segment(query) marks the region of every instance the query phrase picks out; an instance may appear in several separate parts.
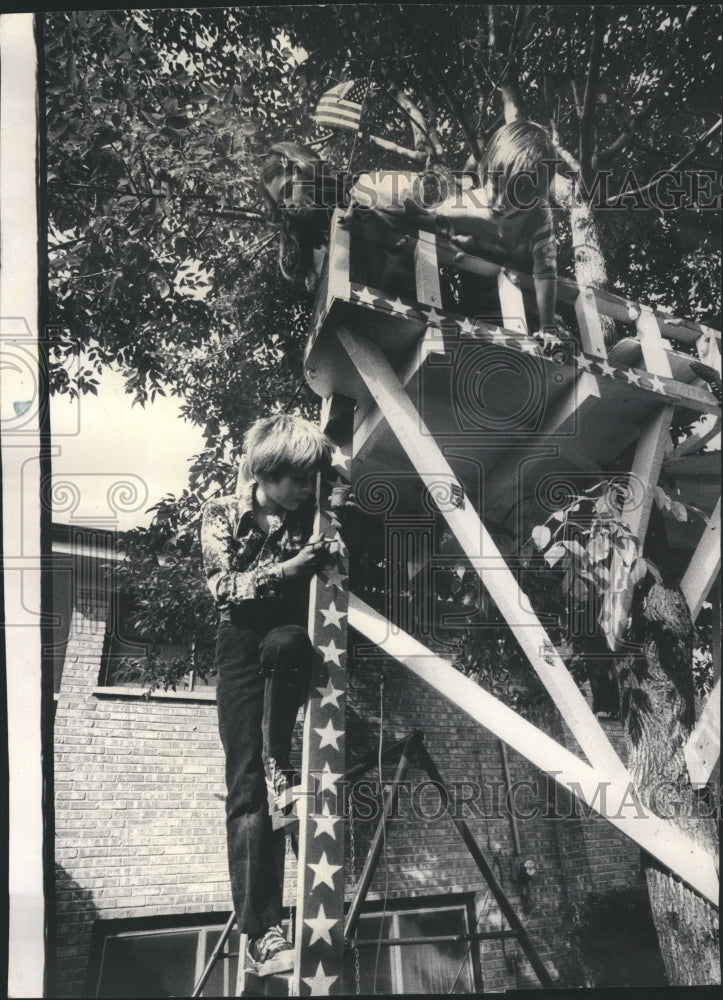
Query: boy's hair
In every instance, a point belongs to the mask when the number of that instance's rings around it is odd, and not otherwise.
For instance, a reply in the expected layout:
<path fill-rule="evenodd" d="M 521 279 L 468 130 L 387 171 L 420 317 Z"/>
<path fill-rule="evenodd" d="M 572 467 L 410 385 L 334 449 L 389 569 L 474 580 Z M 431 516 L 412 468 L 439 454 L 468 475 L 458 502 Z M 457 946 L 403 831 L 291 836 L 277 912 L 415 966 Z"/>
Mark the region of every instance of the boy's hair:
<path fill-rule="evenodd" d="M 258 419 L 247 431 L 244 438 L 244 454 L 252 477 L 262 476 L 274 480 L 290 473 L 308 471 L 319 467 L 329 459 L 332 444 L 318 426 L 303 418 L 285 414 Z"/>
<path fill-rule="evenodd" d="M 493 187 L 495 198 L 514 203 L 515 198 L 522 203 L 531 194 L 541 197 L 546 196 L 557 156 L 555 149 L 545 129 L 532 122 L 524 120 L 509 123 L 495 132 L 481 160 L 480 171 L 483 183 L 489 179 Z M 525 183 L 519 186 L 514 180 L 524 173 L 528 176 L 519 179 Z"/>

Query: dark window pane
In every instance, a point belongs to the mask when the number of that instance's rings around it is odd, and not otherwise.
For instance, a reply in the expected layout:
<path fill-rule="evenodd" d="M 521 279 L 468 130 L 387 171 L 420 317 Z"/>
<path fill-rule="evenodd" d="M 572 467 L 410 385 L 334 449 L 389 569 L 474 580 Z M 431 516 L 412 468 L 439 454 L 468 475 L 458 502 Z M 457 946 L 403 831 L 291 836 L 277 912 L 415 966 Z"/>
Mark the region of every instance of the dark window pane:
<path fill-rule="evenodd" d="M 193 989 L 195 976 L 198 930 L 112 937 L 106 940 L 100 979 L 97 995 L 104 998 L 147 998 L 189 996 Z"/>
<path fill-rule="evenodd" d="M 233 996 L 236 985 L 238 957 L 218 959 L 201 995 L 205 997 L 216 997 Z M 206 931 L 206 942 L 205 953 L 203 957 L 204 969 L 221 934 L 221 930 L 210 930 Z M 223 952 L 238 953 L 239 945 L 239 933 L 235 927 L 224 947 Z"/>
<path fill-rule="evenodd" d="M 470 942 L 460 942 L 405 946 L 399 949 L 402 958 L 403 993 L 447 993 L 451 990 L 456 993 L 470 992 L 474 990 Z M 422 912 L 400 912 L 398 916 L 399 936 L 403 938 L 445 936 L 467 933 L 466 912 L 460 908 Z"/>
<path fill-rule="evenodd" d="M 359 963 L 360 993 L 390 994 L 398 991 L 391 950 L 388 946 L 382 945 L 379 952 L 376 946 L 358 948 Z M 360 919 L 356 934 L 357 939 L 377 939 L 380 935 L 381 915 L 364 915 Z M 356 993 L 356 970 L 353 950 L 347 949 L 345 953 L 344 973 L 345 985 L 348 992 Z M 391 916 L 385 916 L 382 938 L 390 938 L 392 931 Z"/>

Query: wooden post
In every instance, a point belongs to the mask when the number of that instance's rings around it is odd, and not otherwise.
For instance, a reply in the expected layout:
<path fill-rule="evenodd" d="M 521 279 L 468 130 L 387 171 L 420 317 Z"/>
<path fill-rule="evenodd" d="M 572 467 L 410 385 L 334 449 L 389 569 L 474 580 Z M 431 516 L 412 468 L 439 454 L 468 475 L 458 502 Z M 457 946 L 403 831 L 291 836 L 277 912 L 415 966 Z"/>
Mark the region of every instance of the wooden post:
<path fill-rule="evenodd" d="M 718 876 L 714 857 L 670 821 L 662 819 L 646 810 L 635 793 L 632 782 L 593 768 L 422 644 L 412 636 L 403 632 L 352 594 L 349 600 L 350 625 L 487 730 L 502 739 L 537 767 L 574 794 L 709 900 L 718 906 Z"/>
<path fill-rule="evenodd" d="M 605 360 L 607 356 L 604 333 L 602 327 L 596 301 L 594 289 L 586 286 L 581 286 L 575 302 L 575 308 L 584 354 Z"/>
<path fill-rule="evenodd" d="M 684 749 L 684 754 L 691 782 L 696 787 L 702 787 L 707 783 L 720 754 L 720 705 L 721 689 L 719 677 L 709 695 L 699 718 Z"/>
<path fill-rule="evenodd" d="M 299 996 L 335 994 L 341 985 L 344 948 L 343 930 L 344 888 L 344 824 L 335 784 L 344 774 L 348 576 L 348 552 L 329 519 L 329 496 L 334 485 L 348 484 L 351 477 L 352 409 L 348 400 L 333 396 L 322 404 L 322 425 L 338 445 L 332 457 L 334 468 L 330 475 L 320 475 L 316 531 L 336 538 L 335 560 L 311 581 L 309 633 L 316 652 L 304 723 L 301 794 L 296 801 L 299 815 L 299 841 L 293 994 Z"/>
<path fill-rule="evenodd" d="M 350 262 L 350 231 L 348 225 L 342 221 L 344 213 L 338 208 L 333 215 L 330 229 L 329 246 L 333 248 L 334 253 L 329 255 L 329 276 L 327 298 L 327 306 L 331 301 L 332 297 L 336 297 L 346 300 L 350 299 L 350 280 L 349 276 Z"/>
<path fill-rule="evenodd" d="M 669 361 L 665 349 L 665 344 L 661 334 L 658 322 L 651 308 L 644 305 L 637 305 L 634 310 L 639 312 L 636 321 L 637 332 L 641 345 L 646 368 L 649 373 L 665 376 L 671 379 L 672 375 Z"/>
<path fill-rule="evenodd" d="M 524 334 L 529 333 L 527 323 L 523 297 L 519 281 L 516 275 L 503 269 L 498 273 L 498 291 L 504 328 Z"/>
<path fill-rule="evenodd" d="M 424 239 L 418 238 L 415 245 L 414 253 L 416 288 L 416 300 L 421 303 L 429 305 L 437 308 L 441 308 L 441 295 L 437 254 L 436 239 L 433 235 L 431 238 Z"/>
<path fill-rule="evenodd" d="M 681 581 L 680 588 L 689 606 L 694 622 L 720 571 L 721 563 L 721 503 L 719 499 Z"/>
<path fill-rule="evenodd" d="M 631 532 L 639 541 L 642 551 L 656 488 L 670 435 L 673 407 L 665 404 L 652 419 L 639 438 L 630 475 L 630 489 L 622 511 L 621 520 L 627 524 Z M 607 635 L 611 648 L 616 649 L 623 640 L 634 588 L 630 584 L 630 566 L 615 549 L 611 565 L 611 586 L 608 596 L 608 619 L 602 626 Z"/>
<path fill-rule="evenodd" d="M 441 512 L 515 636 L 591 763 L 604 773 L 627 779 L 627 773 L 600 724 L 588 705 L 530 606 L 516 579 L 507 566 L 495 543 L 460 486 L 459 505 L 445 505 Z M 456 476 L 381 351 L 373 344 L 342 329 L 338 333 L 338 337 L 425 485 L 433 487 L 442 475 L 451 483 L 456 483 Z M 485 569 L 480 568 L 480 551 L 485 553 Z"/>

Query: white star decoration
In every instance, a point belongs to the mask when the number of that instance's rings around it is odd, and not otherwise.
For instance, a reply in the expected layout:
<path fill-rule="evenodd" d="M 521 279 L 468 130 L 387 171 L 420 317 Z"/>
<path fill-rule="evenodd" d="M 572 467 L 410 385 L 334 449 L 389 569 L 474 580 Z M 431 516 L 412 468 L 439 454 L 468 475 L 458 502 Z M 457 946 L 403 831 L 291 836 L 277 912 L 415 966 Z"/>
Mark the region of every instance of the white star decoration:
<path fill-rule="evenodd" d="M 329 719 L 325 727 L 315 727 L 314 730 L 320 737 L 320 742 L 319 749 L 329 746 L 338 752 L 339 748 L 338 742 L 340 737 L 344 734 L 344 730 L 336 730 L 333 726 L 332 720 Z"/>
<path fill-rule="evenodd" d="M 343 694 L 343 690 L 335 688 L 330 677 L 327 684 L 325 687 L 317 687 L 316 690 L 323 696 L 319 707 L 322 708 L 328 704 L 332 705 L 339 710 L 340 707 L 338 699 L 341 694 Z"/>
<path fill-rule="evenodd" d="M 656 374 L 650 375 L 651 383 L 651 388 L 656 392 L 665 393 L 665 385 Z"/>
<path fill-rule="evenodd" d="M 338 976 L 326 976 L 321 962 L 319 962 L 315 975 L 312 977 L 303 979 L 304 983 L 308 984 L 312 996 L 323 995 L 329 995 L 330 986 L 332 982 L 338 978 Z"/>
<path fill-rule="evenodd" d="M 328 791 L 337 796 L 336 782 L 342 777 L 341 773 L 332 772 L 329 764 L 327 760 L 322 770 L 320 778 L 320 790 L 323 795 L 323 791 Z"/>
<path fill-rule="evenodd" d="M 337 445 L 333 450 L 331 457 L 331 464 L 336 467 L 337 466 L 346 472 L 346 467 L 350 460 Z"/>
<path fill-rule="evenodd" d="M 310 818 L 316 825 L 316 830 L 314 834 L 314 838 L 326 834 L 334 840 L 336 840 L 336 835 L 334 829 L 337 819 L 331 815 L 328 803 L 324 803 L 321 816 L 312 815 Z"/>
<path fill-rule="evenodd" d="M 316 918 L 311 919 L 307 918 L 303 921 L 312 929 L 312 935 L 309 943 L 309 947 L 319 940 L 324 940 L 327 944 L 331 945 L 331 937 L 329 933 L 330 928 L 336 924 L 339 920 L 327 918 L 324 907 L 322 902 L 319 907 Z"/>
<path fill-rule="evenodd" d="M 631 369 L 624 371 L 625 378 L 632 384 L 640 385 L 641 378 L 640 374 Z"/>
<path fill-rule="evenodd" d="M 338 567 L 334 566 L 333 568 L 326 570 L 323 577 L 324 583 L 326 587 L 333 586 L 340 590 L 340 591 L 344 589 L 343 580 L 347 579 L 347 574 L 341 574 Z"/>
<path fill-rule="evenodd" d="M 411 307 L 404 305 L 398 296 L 394 301 L 390 303 L 392 313 L 404 315 L 408 315 L 412 311 Z"/>
<path fill-rule="evenodd" d="M 361 291 L 356 291 L 356 301 L 362 303 L 372 305 L 375 301 L 375 297 L 371 295 L 368 287 L 364 287 Z"/>
<path fill-rule="evenodd" d="M 312 892 L 319 884 L 326 884 L 333 892 L 334 888 L 333 878 L 335 873 L 341 869 L 341 865 L 331 865 L 324 850 L 318 863 L 308 863 L 308 867 L 314 871 L 314 879 L 312 887 Z"/>
<path fill-rule="evenodd" d="M 581 354 L 577 359 L 577 363 L 578 367 L 586 371 L 590 371 L 593 363 L 592 360 Z"/>
<path fill-rule="evenodd" d="M 432 307 L 424 313 L 426 317 L 428 325 L 432 326 L 441 327 L 442 320 L 442 316 Z"/>
<path fill-rule="evenodd" d="M 601 374 L 608 376 L 613 376 L 615 369 L 605 360 L 600 362 Z"/>
<path fill-rule="evenodd" d="M 342 618 L 346 617 L 347 612 L 338 611 L 334 601 L 332 601 L 327 609 L 320 608 L 320 613 L 325 617 L 324 627 L 335 627 L 341 630 L 341 626 L 340 622 Z"/>
<path fill-rule="evenodd" d="M 467 316 L 460 325 L 460 333 L 465 334 L 473 334 L 475 331 L 475 326 Z"/>
<path fill-rule="evenodd" d="M 332 638 L 327 646 L 317 645 L 317 647 L 323 654 L 325 662 L 334 662 L 337 666 L 341 666 L 340 657 L 346 651 L 337 647 L 333 639 Z"/>

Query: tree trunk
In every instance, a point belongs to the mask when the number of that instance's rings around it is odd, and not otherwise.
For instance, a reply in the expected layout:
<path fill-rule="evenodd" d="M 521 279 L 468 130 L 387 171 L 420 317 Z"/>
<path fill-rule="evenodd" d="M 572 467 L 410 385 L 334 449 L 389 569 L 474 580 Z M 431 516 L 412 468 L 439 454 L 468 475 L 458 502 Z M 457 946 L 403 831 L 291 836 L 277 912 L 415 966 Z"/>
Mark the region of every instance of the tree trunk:
<path fill-rule="evenodd" d="M 640 645 L 641 653 L 628 656 L 619 664 L 623 715 L 626 726 L 630 770 L 642 803 L 663 817 L 670 817 L 687 835 L 717 857 L 717 839 L 712 807 L 700 799 L 690 783 L 683 753 L 694 721 L 694 688 L 692 675 L 693 623 L 680 590 L 654 582 L 638 590 L 633 605 L 629 640 Z M 670 984 L 675 986 L 720 984 L 720 964 L 717 909 L 646 854 L 642 855 L 655 927 Z"/>
<path fill-rule="evenodd" d="M 596 223 L 590 203 L 581 196 L 578 186 L 574 184 L 570 199 L 570 216 L 575 265 L 575 275 L 577 283 L 581 286 L 592 286 L 603 289 L 608 288 L 608 279 L 605 261 L 600 244 Z M 612 344 L 616 338 L 614 320 L 601 314 L 600 319 L 606 344 Z"/>

